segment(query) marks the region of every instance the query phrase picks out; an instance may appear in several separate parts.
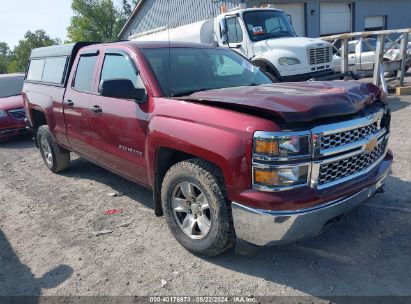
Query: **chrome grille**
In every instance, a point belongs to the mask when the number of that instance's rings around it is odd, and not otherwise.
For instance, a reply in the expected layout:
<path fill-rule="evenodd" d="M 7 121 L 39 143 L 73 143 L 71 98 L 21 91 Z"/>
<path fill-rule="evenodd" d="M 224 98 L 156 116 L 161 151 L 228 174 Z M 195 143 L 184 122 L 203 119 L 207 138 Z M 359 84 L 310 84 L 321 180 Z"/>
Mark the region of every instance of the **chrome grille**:
<path fill-rule="evenodd" d="M 322 150 L 339 147 L 344 145 L 353 143 L 365 138 L 370 135 L 376 134 L 379 130 L 378 122 L 363 127 L 338 133 L 322 136 L 320 145 Z"/>
<path fill-rule="evenodd" d="M 332 162 L 326 163 L 320 165 L 318 183 L 320 186 L 326 184 L 351 176 L 355 174 L 360 173 L 370 167 L 380 159 L 384 154 L 386 150 L 387 142 L 385 139 L 384 141 L 380 142 L 374 150 L 368 153 L 366 152 L 361 153 L 348 158 L 343 159 Z"/>
<path fill-rule="evenodd" d="M 320 48 L 310 48 L 309 51 L 309 61 L 310 65 L 324 64 L 329 63 L 332 61 L 332 52 L 331 47 L 324 47 Z"/>
<path fill-rule="evenodd" d="M 16 119 L 22 119 L 26 118 L 25 111 L 24 109 L 19 109 L 15 110 L 12 110 L 8 112 Z"/>

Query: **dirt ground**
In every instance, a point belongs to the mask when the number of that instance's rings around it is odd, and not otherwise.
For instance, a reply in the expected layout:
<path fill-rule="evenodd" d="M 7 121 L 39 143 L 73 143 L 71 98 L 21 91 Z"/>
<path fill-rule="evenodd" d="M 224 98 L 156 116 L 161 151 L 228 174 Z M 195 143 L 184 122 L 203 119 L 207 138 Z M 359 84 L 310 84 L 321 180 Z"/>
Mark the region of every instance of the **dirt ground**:
<path fill-rule="evenodd" d="M 395 154 L 395 162 L 392 175 L 386 180 L 385 193 L 377 194 L 320 236 L 280 247 L 266 248 L 252 256 L 243 256 L 231 251 L 217 258 L 203 259 L 190 254 L 175 241 L 163 218 L 154 217 L 151 192 L 81 159 L 74 159 L 69 170 L 59 175 L 49 172 L 29 137 L 20 138 L 0 145 L 0 295 L 101 295 L 226 295 L 312 295 L 320 299 L 343 295 L 411 295 L 411 123 L 411 98 L 390 97 L 393 112 L 392 133 L 390 145 Z M 106 215 L 105 210 L 120 209 L 123 213 Z M 112 233 L 96 236 L 95 232 L 112 229 Z"/>

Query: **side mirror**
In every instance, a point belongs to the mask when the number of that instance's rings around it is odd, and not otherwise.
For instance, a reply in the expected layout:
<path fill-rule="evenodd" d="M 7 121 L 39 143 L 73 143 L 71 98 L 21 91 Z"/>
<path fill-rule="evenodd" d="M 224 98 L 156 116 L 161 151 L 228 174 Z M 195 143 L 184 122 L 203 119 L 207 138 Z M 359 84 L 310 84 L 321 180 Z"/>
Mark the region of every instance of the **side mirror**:
<path fill-rule="evenodd" d="M 139 88 L 137 90 L 131 80 L 127 79 L 109 79 L 107 80 L 101 81 L 99 88 L 100 94 L 105 97 L 119 98 L 128 99 L 132 99 L 139 103 L 145 103 L 147 95 L 146 94 L 146 90 Z"/>
<path fill-rule="evenodd" d="M 226 19 L 224 16 L 224 18 L 220 20 L 220 25 L 221 37 L 222 43 L 223 45 L 227 45 L 229 44 L 228 33 L 228 28 Z"/>

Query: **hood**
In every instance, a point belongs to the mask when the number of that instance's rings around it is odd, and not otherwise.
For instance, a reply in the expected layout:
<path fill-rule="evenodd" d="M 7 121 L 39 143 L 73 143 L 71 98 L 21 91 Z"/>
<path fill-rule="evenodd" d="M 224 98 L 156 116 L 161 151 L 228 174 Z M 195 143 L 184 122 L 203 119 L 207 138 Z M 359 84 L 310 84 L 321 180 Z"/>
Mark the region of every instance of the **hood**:
<path fill-rule="evenodd" d="M 274 49 L 284 49 L 288 50 L 291 48 L 302 48 L 306 49 L 308 47 L 324 47 L 330 44 L 318 38 L 294 37 L 286 37 L 284 38 L 276 38 L 259 41 L 254 43 L 254 48 L 261 48 L 263 49 L 268 47 Z"/>
<path fill-rule="evenodd" d="M 362 110 L 366 105 L 370 104 L 378 97 L 380 92 L 379 88 L 371 84 L 363 83 L 352 81 L 335 81 L 331 82 L 311 82 L 289 83 L 282 83 L 249 87 L 239 87 L 219 89 L 200 92 L 184 97 L 179 97 L 178 99 L 217 106 L 249 109 L 251 114 L 257 111 L 265 115 L 281 118 L 287 122 L 308 122 L 318 119 L 355 114 Z"/>
<path fill-rule="evenodd" d="M 23 100 L 22 95 L 16 95 L 18 96 L 13 96 L 2 98 L 0 98 L 0 110 L 12 110 L 24 108 L 24 104 Z"/>

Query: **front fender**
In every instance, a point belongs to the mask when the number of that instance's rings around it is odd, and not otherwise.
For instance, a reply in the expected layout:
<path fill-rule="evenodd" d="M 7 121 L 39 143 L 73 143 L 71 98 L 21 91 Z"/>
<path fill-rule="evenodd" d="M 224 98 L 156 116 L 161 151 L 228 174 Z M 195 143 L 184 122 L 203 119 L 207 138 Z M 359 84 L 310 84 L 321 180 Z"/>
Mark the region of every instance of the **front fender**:
<path fill-rule="evenodd" d="M 252 139 L 249 134 L 240 131 L 237 133 L 229 130 L 208 125 L 200 124 L 193 121 L 176 119 L 162 116 L 156 116 L 150 121 L 146 147 L 147 163 L 150 183 L 154 185 L 154 179 L 156 152 L 160 147 L 169 148 L 189 154 L 208 161 L 214 164 L 220 168 L 224 176 L 229 198 L 232 189 L 237 188 L 247 188 L 250 184 L 250 163 Z"/>

